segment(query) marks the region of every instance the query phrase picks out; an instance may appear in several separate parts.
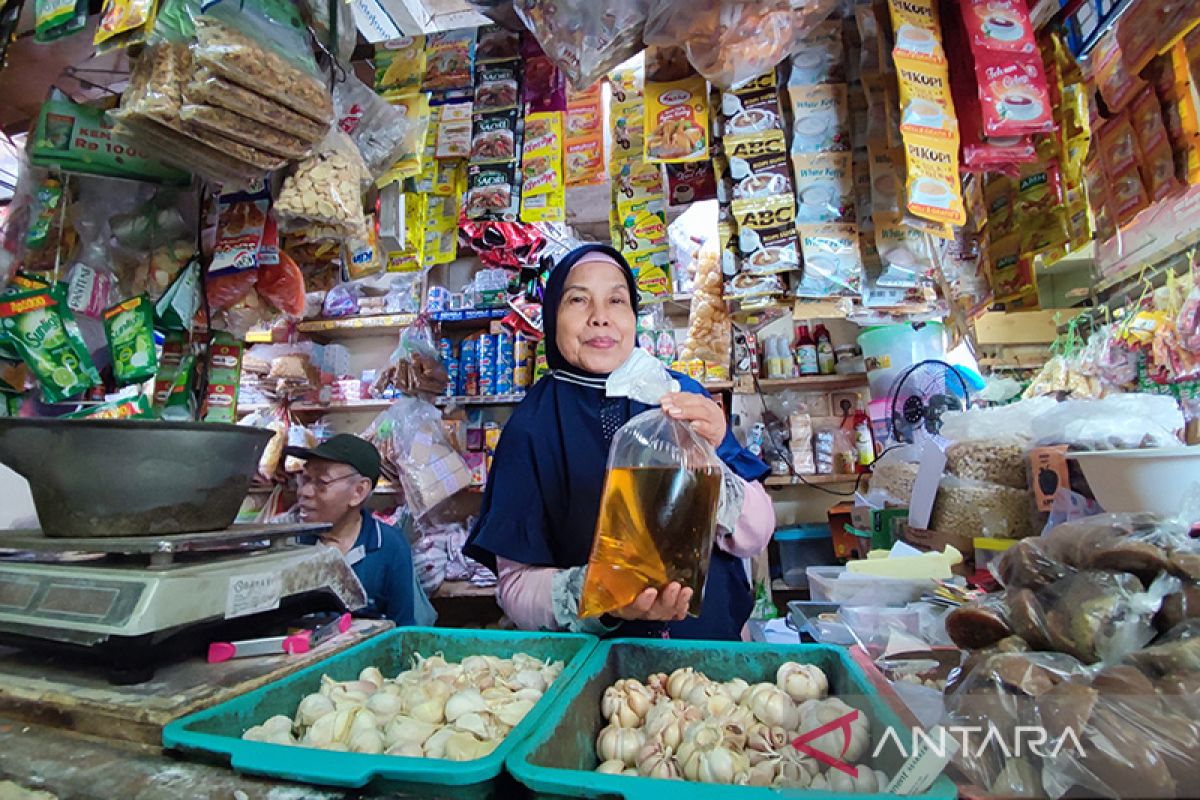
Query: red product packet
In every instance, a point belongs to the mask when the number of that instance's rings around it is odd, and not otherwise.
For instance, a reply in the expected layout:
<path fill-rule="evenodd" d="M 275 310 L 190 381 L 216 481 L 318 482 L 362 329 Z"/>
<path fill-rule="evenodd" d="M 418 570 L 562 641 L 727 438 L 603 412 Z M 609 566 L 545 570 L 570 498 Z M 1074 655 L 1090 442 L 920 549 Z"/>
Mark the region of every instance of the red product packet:
<path fill-rule="evenodd" d="M 1140 157 L 1136 135 L 1127 113 L 1123 112 L 1112 119 L 1101 128 L 1099 134 L 1099 148 L 1107 174 L 1111 180 L 1137 164 Z"/>
<path fill-rule="evenodd" d="M 984 134 L 988 136 L 1019 136 L 1053 131 L 1055 127 L 1045 77 L 1039 56 L 1018 56 L 983 51 L 976 53 L 975 71 L 982 110 Z"/>
<path fill-rule="evenodd" d="M 1175 193 L 1182 187 L 1176 179 L 1176 168 L 1174 154 L 1169 142 L 1164 139 L 1150 149 L 1144 151 L 1143 164 L 1143 173 L 1150 199 L 1154 201 L 1160 200 Z"/>
<path fill-rule="evenodd" d="M 1107 107 L 1114 113 L 1123 109 L 1135 97 L 1139 94 L 1146 84 L 1130 66 L 1116 36 L 1110 33 L 1103 37 L 1087 60 L 1088 78 L 1095 83 Z"/>
<path fill-rule="evenodd" d="M 1117 223 L 1122 226 L 1129 222 L 1141 211 L 1149 205 L 1149 198 L 1138 167 L 1134 165 L 1110 178 L 1112 188 L 1110 194 L 1117 219 Z"/>
<path fill-rule="evenodd" d="M 1163 121 L 1162 106 L 1155 91 L 1151 88 L 1147 88 L 1133 103 L 1130 108 L 1130 117 L 1137 140 L 1138 145 L 1142 153 L 1148 153 L 1161 143 L 1167 141 L 1167 132 Z"/>
<path fill-rule="evenodd" d="M 1029 15 L 1021 0 L 960 0 L 960 7 L 972 49 L 977 55 L 984 50 L 997 52 L 1032 54 L 1038 52 Z"/>

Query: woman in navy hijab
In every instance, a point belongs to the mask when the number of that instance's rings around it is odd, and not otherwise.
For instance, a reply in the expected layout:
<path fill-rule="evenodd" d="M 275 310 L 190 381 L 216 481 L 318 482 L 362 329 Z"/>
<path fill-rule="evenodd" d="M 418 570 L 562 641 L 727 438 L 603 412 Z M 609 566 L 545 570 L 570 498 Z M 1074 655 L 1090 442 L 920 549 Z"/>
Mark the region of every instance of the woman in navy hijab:
<path fill-rule="evenodd" d="M 594 620 L 578 618 L 579 598 L 592 545 L 612 436 L 627 420 L 653 406 L 614 393 L 608 377 L 633 358 L 636 344 L 637 287 L 632 271 L 620 253 L 607 245 L 585 245 L 569 253 L 551 272 L 544 295 L 543 323 L 549 374 L 532 387 L 506 424 L 496 452 L 480 516 L 464 552 L 497 571 L 499 604 L 519 627 L 534 630 L 568 630 L 606 635 L 738 640 L 754 603 L 744 559 L 762 552 L 774 530 L 774 511 L 760 480 L 769 471 L 765 464 L 741 447 L 728 429 L 723 412 L 698 383 L 684 375 L 670 373 L 682 390 L 663 396 L 661 406 L 669 415 L 687 422 L 714 447 L 724 466 L 716 539 L 700 617 L 686 616 L 692 592 L 676 583 L 646 589 L 630 606 Z"/>

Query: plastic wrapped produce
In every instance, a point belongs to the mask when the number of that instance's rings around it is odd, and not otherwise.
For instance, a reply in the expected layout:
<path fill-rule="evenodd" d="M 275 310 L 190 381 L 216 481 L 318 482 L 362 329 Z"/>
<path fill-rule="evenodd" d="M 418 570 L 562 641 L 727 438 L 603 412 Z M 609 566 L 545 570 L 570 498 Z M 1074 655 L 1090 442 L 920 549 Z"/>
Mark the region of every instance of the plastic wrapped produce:
<path fill-rule="evenodd" d="M 947 476 L 940 481 L 930 524 L 934 530 L 957 531 L 967 535 L 1019 539 L 1033 535 L 1029 495 L 1026 491 L 996 484 Z"/>
<path fill-rule="evenodd" d="M 321 140 L 328 131 L 328 122 L 317 122 L 284 107 L 264 96 L 229 81 L 202 67 L 190 76 L 190 80 L 183 88 L 183 98 L 186 103 L 224 108 L 254 121 L 265 124 L 311 145 Z"/>
<path fill-rule="evenodd" d="M 1002 554 L 993 570 L 1002 584 L 1011 589 L 1030 589 L 1035 591 L 1074 572 L 1073 568 L 1050 556 L 1046 552 L 1041 539 L 1033 538 L 1017 542 Z"/>
<path fill-rule="evenodd" d="M 947 469 L 951 474 L 961 478 L 992 483 L 1017 489 L 1027 489 L 1026 453 L 1033 439 L 1032 419 L 1057 404 L 1050 398 L 1035 398 L 1006 406 L 984 409 L 974 409 L 964 412 L 948 412 L 944 415 L 940 434 L 953 443 L 947 450 Z"/>
<path fill-rule="evenodd" d="M 1034 439 L 1040 444 L 1065 444 L 1080 450 L 1101 450 L 1180 446 L 1178 432 L 1184 428 L 1184 420 L 1178 404 L 1170 395 L 1120 394 L 1097 400 L 1069 400 L 1057 405 L 1033 420 Z"/>
<path fill-rule="evenodd" d="M 281 223 L 288 227 L 302 226 L 314 223 L 333 226 L 346 233 L 368 238 L 363 208 L 363 189 L 370 181 L 370 176 L 357 148 L 347 135 L 335 130 L 322 143 L 309 158 L 297 165 L 295 172 L 285 179 L 274 209 Z"/>
<path fill-rule="evenodd" d="M 375 444 L 389 468 L 384 472 L 398 478 L 404 493 L 404 501 L 418 521 L 448 498 L 471 485 L 471 473 L 461 455 L 450 445 L 441 422 L 441 412 L 429 402 L 409 397 L 400 397 L 388 410 L 379 415 L 363 436 Z"/>
<path fill-rule="evenodd" d="M 1147 584 L 1164 571 L 1188 581 L 1200 580 L 1200 541 L 1191 538 L 1188 525 L 1153 514 L 1101 514 L 1062 524 L 1049 531 L 1040 542 L 1046 556 L 1077 569 L 1110 569 L 1134 574 Z"/>
<path fill-rule="evenodd" d="M 334 99 L 337 127 L 349 136 L 357 147 L 370 174 L 379 177 L 411 148 L 410 141 L 413 123 L 399 107 L 392 105 L 355 77 L 349 67 L 344 67 L 347 73 L 346 78 L 335 86 Z"/>
<path fill-rule="evenodd" d="M 591 617 L 623 608 L 633 602 L 642 591 L 676 582 L 694 591 L 689 611 L 696 616 L 701 610 L 703 588 L 709 565 L 722 479 L 721 464 L 713 449 L 687 424 L 671 419 L 657 409 L 639 414 L 619 429 L 613 438 L 595 535 L 580 604 L 580 616 Z"/>
<path fill-rule="evenodd" d="M 303 158 L 309 153 L 312 144 L 232 111 L 216 106 L 185 104 L 180 108 L 180 116 L 182 120 L 208 132 L 286 159 L 293 160 Z"/>

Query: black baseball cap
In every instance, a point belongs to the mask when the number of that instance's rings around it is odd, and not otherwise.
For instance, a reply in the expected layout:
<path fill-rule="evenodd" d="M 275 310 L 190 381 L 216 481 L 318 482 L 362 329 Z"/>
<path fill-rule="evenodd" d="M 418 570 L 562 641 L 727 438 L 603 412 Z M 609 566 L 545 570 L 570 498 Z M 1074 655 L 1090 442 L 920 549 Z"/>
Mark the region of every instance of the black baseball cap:
<path fill-rule="evenodd" d="M 352 467 L 361 475 L 371 481 L 373 486 L 378 482 L 381 474 L 381 457 L 375 446 L 362 438 L 351 434 L 338 434 L 316 447 L 311 449 L 296 447 L 287 447 L 284 451 L 286 455 L 306 460 L 315 459 L 344 464 Z"/>

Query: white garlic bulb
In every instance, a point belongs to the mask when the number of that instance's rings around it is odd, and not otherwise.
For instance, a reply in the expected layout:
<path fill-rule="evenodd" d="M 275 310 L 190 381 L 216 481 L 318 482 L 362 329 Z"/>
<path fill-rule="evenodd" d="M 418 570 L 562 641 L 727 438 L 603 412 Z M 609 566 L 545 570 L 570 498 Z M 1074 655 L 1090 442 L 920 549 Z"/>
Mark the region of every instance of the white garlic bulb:
<path fill-rule="evenodd" d="M 645 737 L 641 730 L 630 728 L 622 728 L 610 724 L 599 733 L 597 740 L 596 750 L 603 761 L 620 759 L 629 766 L 633 766 L 637 755 L 645 743 Z"/>
<path fill-rule="evenodd" d="M 870 723 L 866 714 L 860 713 L 848 725 L 849 733 L 847 737 L 847 728 L 839 726 L 816 738 L 810 740 L 806 743 L 812 748 L 850 763 L 856 763 L 866 752 L 870 743 Z M 854 709 L 839 698 L 833 697 L 807 705 L 798 725 L 798 730 L 801 734 L 813 730 L 855 711 Z"/>
<path fill-rule="evenodd" d="M 326 695 L 319 693 L 315 693 L 306 696 L 299 704 L 296 715 L 295 724 L 301 727 L 307 727 L 311 725 L 319 718 L 335 710 L 334 702 Z"/>
<path fill-rule="evenodd" d="M 368 666 L 361 671 L 358 677 L 359 682 L 366 682 L 372 684 L 377 690 L 383 687 L 385 679 L 381 671 L 376 667 L 372 666 Z"/>
<path fill-rule="evenodd" d="M 776 683 L 779 688 L 787 693 L 794 702 L 822 699 L 827 696 L 829 687 L 827 675 L 818 667 L 810 664 L 801 664 L 794 662 L 786 662 L 778 668 L 776 675 Z"/>
<path fill-rule="evenodd" d="M 740 703 L 750 688 L 748 682 L 740 678 L 735 678 L 720 685 L 722 691 L 735 703 Z"/>
<path fill-rule="evenodd" d="M 379 726 L 385 726 L 400 713 L 401 702 L 399 697 L 384 691 L 380 691 L 372 695 L 367 701 L 365 710 L 373 714 Z"/>
<path fill-rule="evenodd" d="M 465 714 L 482 712 L 488 709 L 487 701 L 483 698 L 480 691 L 472 687 L 463 689 L 450 696 L 447 700 L 444 707 L 444 715 L 447 722 L 452 723 Z"/>
<path fill-rule="evenodd" d="M 411 757 L 418 758 L 425 758 L 425 753 L 423 747 L 417 742 L 410 740 L 402 740 L 389 747 L 385 752 L 386 755 Z"/>
<path fill-rule="evenodd" d="M 772 685 L 768 688 L 753 692 L 750 704 L 750 709 L 758 720 L 773 727 L 777 726 L 789 730 L 795 729 L 799 719 L 799 714 L 793 701 L 785 692 Z"/>
<path fill-rule="evenodd" d="M 596 772 L 604 774 L 622 774 L 626 768 L 624 761 L 618 760 L 610 760 L 602 762 L 596 769 Z"/>

